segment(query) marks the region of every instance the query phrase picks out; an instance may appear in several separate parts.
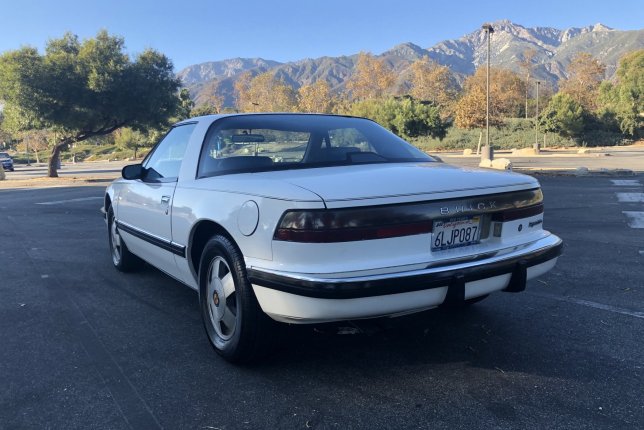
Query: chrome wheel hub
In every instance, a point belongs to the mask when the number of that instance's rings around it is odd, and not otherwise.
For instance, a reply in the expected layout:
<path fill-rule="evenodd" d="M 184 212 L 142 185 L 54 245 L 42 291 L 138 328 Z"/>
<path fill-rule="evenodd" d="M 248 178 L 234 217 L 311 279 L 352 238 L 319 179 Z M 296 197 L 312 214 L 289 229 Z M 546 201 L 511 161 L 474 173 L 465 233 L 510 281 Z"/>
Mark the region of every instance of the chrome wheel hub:
<path fill-rule="evenodd" d="M 226 262 L 222 257 L 215 257 L 209 266 L 207 282 L 207 299 L 208 311 L 211 323 L 217 334 L 224 340 L 230 339 L 234 333 L 237 324 L 237 307 L 236 292 L 234 282 L 230 268 Z"/>

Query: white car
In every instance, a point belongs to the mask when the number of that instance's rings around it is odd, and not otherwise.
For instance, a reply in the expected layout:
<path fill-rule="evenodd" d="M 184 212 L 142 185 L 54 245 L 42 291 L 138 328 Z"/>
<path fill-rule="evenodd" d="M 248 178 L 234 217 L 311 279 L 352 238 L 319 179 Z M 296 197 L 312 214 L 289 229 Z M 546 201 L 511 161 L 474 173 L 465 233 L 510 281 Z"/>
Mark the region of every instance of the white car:
<path fill-rule="evenodd" d="M 526 288 L 526 281 L 553 269 L 563 245 L 560 238 L 543 229 L 543 197 L 538 181 L 526 175 L 488 170 L 459 168 L 440 163 L 368 119 L 342 116 L 299 114 L 236 114 L 198 117 L 177 123 L 140 164 L 124 167 L 122 177 L 107 187 L 104 204 L 113 264 L 121 271 L 133 270 L 143 260 L 199 292 L 200 309 L 208 337 L 218 354 L 233 362 L 252 360 L 267 349 L 275 321 L 300 324 L 400 315 L 444 305 L 468 305 L 496 291 L 520 292 Z"/>

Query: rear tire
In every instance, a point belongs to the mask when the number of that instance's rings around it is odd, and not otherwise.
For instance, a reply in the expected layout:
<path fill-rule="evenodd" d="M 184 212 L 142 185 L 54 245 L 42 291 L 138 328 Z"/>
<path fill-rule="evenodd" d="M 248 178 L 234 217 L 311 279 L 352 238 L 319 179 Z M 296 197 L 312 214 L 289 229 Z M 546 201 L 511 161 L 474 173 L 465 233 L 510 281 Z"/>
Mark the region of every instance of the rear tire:
<path fill-rule="evenodd" d="M 107 213 L 108 227 L 108 240 L 113 264 L 116 269 L 122 272 L 131 272 L 137 270 L 143 265 L 143 261 L 129 251 L 125 243 L 122 239 L 115 221 L 115 218 L 112 206 L 110 206 Z"/>
<path fill-rule="evenodd" d="M 243 256 L 235 244 L 228 238 L 222 235 L 216 235 L 206 243 L 200 260 L 199 273 L 199 295 L 201 315 L 205 330 L 209 340 L 216 352 L 229 362 L 236 363 L 245 363 L 254 361 L 266 355 L 273 343 L 276 323 L 262 311 L 247 277 Z"/>

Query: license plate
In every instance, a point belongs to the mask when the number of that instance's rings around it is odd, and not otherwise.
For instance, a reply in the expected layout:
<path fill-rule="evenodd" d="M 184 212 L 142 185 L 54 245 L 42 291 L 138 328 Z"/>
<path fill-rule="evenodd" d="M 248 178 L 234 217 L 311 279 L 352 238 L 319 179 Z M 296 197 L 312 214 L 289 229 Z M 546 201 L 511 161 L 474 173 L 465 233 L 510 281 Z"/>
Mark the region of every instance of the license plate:
<path fill-rule="evenodd" d="M 432 245 L 431 247 L 432 251 L 438 250 L 442 250 L 475 244 L 480 241 L 480 216 L 474 216 L 472 217 L 463 217 L 439 220 L 436 220 L 433 225 Z"/>

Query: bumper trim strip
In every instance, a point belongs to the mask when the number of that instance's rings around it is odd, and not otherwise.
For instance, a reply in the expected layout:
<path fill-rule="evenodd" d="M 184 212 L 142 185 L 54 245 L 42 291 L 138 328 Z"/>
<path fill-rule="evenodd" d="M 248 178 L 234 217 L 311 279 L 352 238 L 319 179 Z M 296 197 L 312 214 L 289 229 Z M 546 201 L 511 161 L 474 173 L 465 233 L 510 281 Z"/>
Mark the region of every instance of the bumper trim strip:
<path fill-rule="evenodd" d="M 443 270 L 433 270 L 428 273 L 418 272 L 411 274 L 384 275 L 353 280 L 349 278 L 341 279 L 303 279 L 264 271 L 260 269 L 247 268 L 248 278 L 252 284 L 284 292 L 307 297 L 333 299 L 344 299 L 368 297 L 394 294 L 451 286 L 452 294 L 460 296 L 465 294 L 457 286 L 465 283 L 509 273 L 513 274 L 508 291 L 523 291 L 525 287 L 527 268 L 546 262 L 562 254 L 563 242 L 557 238 L 556 242 L 530 252 L 492 262 L 479 261 L 478 264 L 463 267 L 451 268 L 447 267 Z"/>

